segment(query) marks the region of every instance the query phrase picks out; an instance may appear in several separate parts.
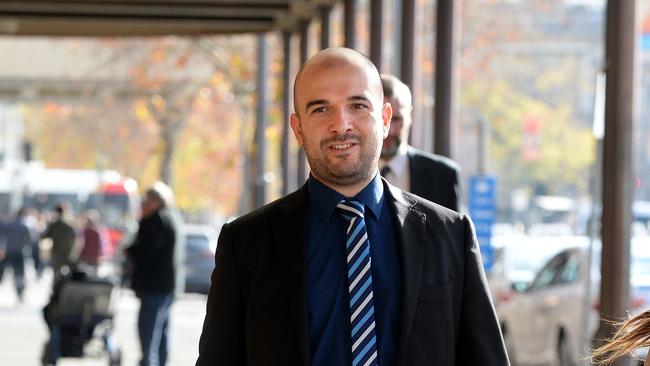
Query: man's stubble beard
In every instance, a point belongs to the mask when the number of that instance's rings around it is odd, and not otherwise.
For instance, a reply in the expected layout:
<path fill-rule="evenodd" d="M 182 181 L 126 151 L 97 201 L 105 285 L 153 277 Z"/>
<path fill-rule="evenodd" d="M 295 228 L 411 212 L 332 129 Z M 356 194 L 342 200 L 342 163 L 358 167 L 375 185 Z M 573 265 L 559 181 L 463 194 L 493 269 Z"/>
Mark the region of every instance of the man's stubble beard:
<path fill-rule="evenodd" d="M 337 186 L 350 186 L 363 181 L 369 181 L 375 174 L 377 163 L 380 153 L 380 136 L 368 139 L 356 134 L 347 134 L 328 139 L 322 141 L 316 150 L 305 146 L 305 150 L 313 175 L 321 180 L 325 183 L 330 183 Z M 347 162 L 338 164 L 328 160 L 327 145 L 334 141 L 350 141 L 353 140 L 358 144 L 359 150 L 359 158 L 353 162 Z"/>
<path fill-rule="evenodd" d="M 401 140 L 399 136 L 389 136 L 383 141 L 380 157 L 384 160 L 389 160 L 393 158 L 397 153 L 401 144 Z"/>

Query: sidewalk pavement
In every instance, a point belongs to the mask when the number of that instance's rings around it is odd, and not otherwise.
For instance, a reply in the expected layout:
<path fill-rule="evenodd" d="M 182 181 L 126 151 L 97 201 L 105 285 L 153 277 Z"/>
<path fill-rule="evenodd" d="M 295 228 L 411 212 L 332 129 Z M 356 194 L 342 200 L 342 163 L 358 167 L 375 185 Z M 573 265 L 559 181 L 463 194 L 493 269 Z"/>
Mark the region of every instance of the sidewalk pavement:
<path fill-rule="evenodd" d="M 40 279 L 36 279 L 33 267 L 27 265 L 27 286 L 23 302 L 19 302 L 13 288 L 11 271 L 7 271 L 0 285 L 0 366 L 38 366 L 43 346 L 49 336 L 42 314 L 42 309 L 49 299 L 52 278 L 51 271 L 46 271 Z M 176 300 L 172 308 L 170 343 L 170 366 L 187 366 L 195 363 L 198 352 L 198 342 L 205 313 L 206 295 L 186 294 Z M 139 341 L 137 335 L 137 314 L 139 307 L 139 302 L 130 289 L 119 289 L 118 294 L 116 314 L 114 320 L 114 337 L 122 352 L 122 366 L 136 366 L 140 358 Z M 65 366 L 108 366 L 108 359 L 99 345 L 90 343 L 86 349 L 86 356 L 82 358 L 64 358 L 56 365 Z"/>

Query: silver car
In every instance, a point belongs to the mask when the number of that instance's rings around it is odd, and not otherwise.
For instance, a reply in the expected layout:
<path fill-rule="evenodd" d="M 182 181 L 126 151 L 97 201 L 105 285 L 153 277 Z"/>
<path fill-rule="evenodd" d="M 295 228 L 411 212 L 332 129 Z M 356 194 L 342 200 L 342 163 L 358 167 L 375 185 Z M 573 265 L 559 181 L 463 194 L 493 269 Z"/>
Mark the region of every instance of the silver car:
<path fill-rule="evenodd" d="M 191 292 L 208 294 L 211 282 L 211 274 L 215 265 L 215 253 L 217 244 L 218 234 L 216 230 L 211 226 L 205 225 L 185 225 L 184 229 L 185 239 L 185 292 Z"/>
<path fill-rule="evenodd" d="M 545 263 L 548 259 L 562 250 L 580 245 L 588 244 L 588 238 L 583 236 L 565 236 L 561 237 L 533 236 L 516 234 L 497 236 L 491 239 L 494 252 L 493 266 L 487 274 L 489 286 L 494 304 L 498 313 L 501 305 L 510 302 L 517 293 L 516 289 L 526 285 L 532 281 L 536 273 Z"/>
<path fill-rule="evenodd" d="M 582 245 L 563 250 L 554 256 L 539 270 L 530 284 L 507 303 L 499 306 L 499 316 L 512 365 L 548 364 L 561 366 L 578 364 L 585 355 L 585 347 L 591 345 L 591 340 L 598 324 L 597 303 L 599 284 L 600 244 L 595 242 L 592 259 L 591 284 L 589 294 L 587 290 L 588 258 L 588 246 Z M 630 312 L 633 314 L 648 308 L 650 304 L 650 238 L 636 238 L 632 241 L 631 286 L 632 295 Z"/>

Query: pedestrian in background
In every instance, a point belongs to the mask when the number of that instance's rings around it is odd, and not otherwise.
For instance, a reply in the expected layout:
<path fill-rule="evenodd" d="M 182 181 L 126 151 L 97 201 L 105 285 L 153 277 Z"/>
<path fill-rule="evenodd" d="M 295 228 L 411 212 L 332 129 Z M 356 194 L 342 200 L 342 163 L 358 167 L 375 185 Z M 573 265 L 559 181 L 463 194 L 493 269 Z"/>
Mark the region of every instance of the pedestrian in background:
<path fill-rule="evenodd" d="M 79 257 L 79 261 L 91 266 L 96 272 L 106 252 L 110 240 L 107 228 L 99 222 L 99 213 L 95 210 L 89 210 L 84 213 L 85 223 L 82 233 L 83 242 Z"/>
<path fill-rule="evenodd" d="M 42 235 L 42 239 L 51 239 L 52 243 L 51 250 L 50 261 L 54 274 L 54 284 L 59 279 L 62 274 L 65 275 L 69 271 L 72 260 L 71 255 L 75 246 L 76 240 L 76 232 L 72 224 L 69 223 L 68 214 L 69 216 L 69 206 L 65 201 L 56 205 L 55 210 L 56 217 L 54 221 L 49 224 Z"/>
<path fill-rule="evenodd" d="M 30 232 L 31 242 L 31 249 L 30 253 L 33 263 L 34 268 L 37 278 L 41 278 L 43 267 L 41 257 L 40 248 L 40 244 L 41 234 L 44 229 L 40 226 L 39 219 L 39 215 L 38 211 L 32 208 L 28 208 L 26 213 L 25 222 L 28 227 Z"/>
<path fill-rule="evenodd" d="M 132 264 L 131 285 L 140 301 L 140 307 L 138 319 L 138 330 L 141 346 L 142 358 L 140 362 L 140 366 L 161 366 L 166 364 L 168 351 L 168 334 L 170 311 L 176 286 L 177 258 L 177 236 L 178 228 L 171 209 L 173 202 L 173 194 L 170 188 L 162 182 L 156 182 L 151 189 L 147 190 L 142 205 L 142 216 L 136 236 L 132 245 L 126 248 L 127 255 Z"/>
<path fill-rule="evenodd" d="M 28 225 L 26 224 L 27 210 L 22 207 L 17 213 L 14 219 L 2 226 L 0 233 L 2 237 L 0 241 L 4 243 L 4 250 L 0 249 L 2 252 L 2 261 L 0 265 L 0 272 L 4 272 L 6 268 L 11 268 L 13 273 L 13 281 L 19 300 L 22 301 L 25 287 L 25 275 L 24 266 L 26 253 L 27 255 L 31 247 L 32 241 Z"/>
<path fill-rule="evenodd" d="M 635 316 L 620 324 L 618 329 L 611 340 L 607 342 L 593 351 L 591 360 L 594 365 L 599 366 L 611 365 L 620 359 L 631 354 L 634 350 L 650 346 L 650 310 L 647 310 Z M 645 365 L 650 366 L 650 350 L 645 360 Z"/>
<path fill-rule="evenodd" d="M 408 140 L 412 123 L 412 95 L 409 87 L 393 75 L 384 75 L 381 78 L 385 102 L 391 105 L 393 114 L 388 135 L 383 142 L 379 165 L 382 176 L 391 183 L 404 190 L 456 211 L 461 209 L 460 198 L 461 194 L 460 181 L 460 168 L 455 162 L 445 157 L 425 152 L 408 145 Z"/>

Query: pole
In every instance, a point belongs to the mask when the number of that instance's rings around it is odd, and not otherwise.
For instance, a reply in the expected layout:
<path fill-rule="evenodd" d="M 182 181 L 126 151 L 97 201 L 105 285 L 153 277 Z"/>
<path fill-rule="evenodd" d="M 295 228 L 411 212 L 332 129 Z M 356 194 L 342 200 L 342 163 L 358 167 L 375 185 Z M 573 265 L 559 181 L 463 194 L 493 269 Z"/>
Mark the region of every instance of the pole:
<path fill-rule="evenodd" d="M 413 86 L 414 76 L 415 48 L 415 44 L 414 40 L 415 36 L 415 0 L 402 0 L 401 39 L 401 48 L 400 75 L 400 79 L 410 88 L 412 93 L 414 94 Z"/>
<path fill-rule="evenodd" d="M 309 29 L 310 21 L 302 21 L 300 25 L 300 59 L 301 65 L 305 63 L 308 59 L 309 43 Z M 297 181 L 297 187 L 301 187 L 305 182 L 307 178 L 306 166 L 307 164 L 306 160 L 306 156 L 303 148 L 300 148 L 298 154 Z"/>
<path fill-rule="evenodd" d="M 283 71 L 283 123 L 282 140 L 280 148 L 281 149 L 282 181 L 282 196 L 287 195 L 290 191 L 290 185 L 289 187 L 290 177 L 289 166 L 290 154 L 289 145 L 290 133 L 289 116 L 291 112 L 290 109 L 292 91 L 290 78 L 291 72 L 291 51 L 292 31 L 283 31 L 283 54 L 284 58 Z"/>
<path fill-rule="evenodd" d="M 611 337 L 615 329 L 611 321 L 625 318 L 630 298 L 629 279 L 631 210 L 631 194 L 633 187 L 631 165 L 634 100 L 634 80 L 636 36 L 635 24 L 636 0 L 608 1 L 606 19 L 606 71 L 605 128 L 603 143 L 602 210 L 601 292 L 600 297 L 601 322 L 594 339 L 600 340 Z M 614 365 L 624 365 L 628 361 L 622 360 Z"/>
<path fill-rule="evenodd" d="M 255 187 L 254 204 L 255 208 L 262 207 L 266 202 L 266 186 L 265 171 L 266 141 L 265 134 L 267 122 L 267 99 L 268 59 L 268 48 L 266 34 L 258 34 L 258 51 L 257 55 L 258 59 L 257 76 L 256 124 L 255 135 L 255 178 L 254 183 Z"/>
<path fill-rule="evenodd" d="M 382 67 L 383 23 L 383 0 L 371 0 L 370 5 L 370 58 L 380 72 L 382 71 Z"/>
<path fill-rule="evenodd" d="M 436 59 L 435 85 L 434 128 L 434 150 L 437 154 L 449 157 L 451 156 L 451 127 L 454 121 L 454 110 L 456 105 L 457 87 L 456 66 L 457 55 L 459 51 L 459 26 L 460 12 L 459 3 L 452 0 L 437 0 Z"/>
<path fill-rule="evenodd" d="M 354 49 L 356 46 L 356 27 L 355 23 L 356 19 L 356 0 L 345 0 L 344 3 L 344 42 L 345 47 Z"/>

